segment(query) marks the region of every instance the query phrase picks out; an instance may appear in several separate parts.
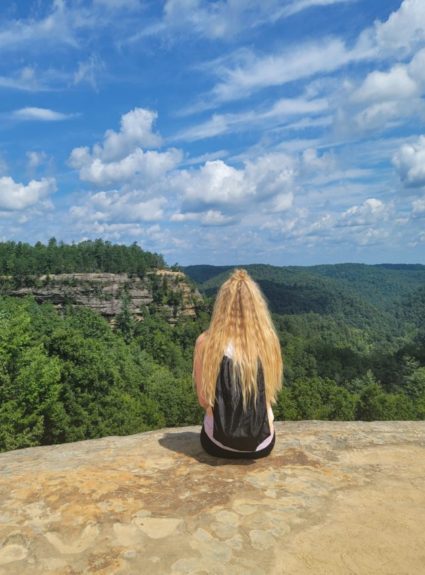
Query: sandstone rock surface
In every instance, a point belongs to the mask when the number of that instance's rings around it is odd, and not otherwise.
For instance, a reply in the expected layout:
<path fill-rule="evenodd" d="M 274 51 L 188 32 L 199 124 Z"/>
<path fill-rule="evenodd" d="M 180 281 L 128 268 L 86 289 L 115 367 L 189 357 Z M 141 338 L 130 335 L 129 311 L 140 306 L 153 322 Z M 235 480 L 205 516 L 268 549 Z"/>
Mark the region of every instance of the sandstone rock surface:
<path fill-rule="evenodd" d="M 425 570 L 424 528 L 425 524 L 425 422 L 340 422 L 307 421 L 277 423 L 276 447 L 269 457 L 255 461 L 233 461 L 213 458 L 204 453 L 199 443 L 199 427 L 168 429 L 122 437 L 117 436 L 53 446 L 28 448 L 0 454 L 0 575 L 152 574 L 181 575 L 185 574 L 250 575 L 282 574 L 349 575 L 418 575 Z"/>

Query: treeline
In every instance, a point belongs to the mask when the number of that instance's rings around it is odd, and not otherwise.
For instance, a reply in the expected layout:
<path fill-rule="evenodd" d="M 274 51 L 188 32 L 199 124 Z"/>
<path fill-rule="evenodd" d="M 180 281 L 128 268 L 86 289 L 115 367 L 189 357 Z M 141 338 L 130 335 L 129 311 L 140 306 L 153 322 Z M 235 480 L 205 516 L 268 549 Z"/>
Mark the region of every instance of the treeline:
<path fill-rule="evenodd" d="M 165 267 L 165 262 L 161 255 L 144 251 L 135 242 L 130 246 L 114 244 L 100 239 L 88 240 L 75 244 L 58 243 L 55 238 L 51 238 L 46 245 L 38 241 L 34 246 L 27 243 L 9 241 L 0 243 L 0 276 L 10 276 L 17 280 L 37 275 L 69 273 L 77 272 L 84 273 L 96 273 L 100 272 L 113 273 L 126 273 L 142 277 L 148 270 Z"/>

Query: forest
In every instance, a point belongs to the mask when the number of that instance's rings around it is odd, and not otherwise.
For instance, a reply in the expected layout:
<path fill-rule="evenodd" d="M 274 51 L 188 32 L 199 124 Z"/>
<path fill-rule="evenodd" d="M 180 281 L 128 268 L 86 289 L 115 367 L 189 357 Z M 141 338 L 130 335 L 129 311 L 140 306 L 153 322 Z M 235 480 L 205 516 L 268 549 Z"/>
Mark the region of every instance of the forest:
<path fill-rule="evenodd" d="M 113 273 L 124 273 L 133 274 L 142 277 L 147 270 L 165 267 L 165 262 L 161 255 L 144 251 L 135 242 L 130 246 L 120 245 L 98 239 L 93 241 L 88 240 L 75 244 L 66 244 L 51 238 L 47 244 L 37 243 L 33 246 L 27 243 L 19 242 L 0 242 L 0 276 L 11 276 L 16 284 L 20 285 L 30 282 L 32 277 L 44 274 L 56 274 L 78 272 L 94 273 L 98 272 Z"/>
<path fill-rule="evenodd" d="M 125 435 L 162 427 L 200 424 L 203 412 L 197 403 L 191 377 L 193 348 L 196 338 L 208 326 L 216 290 L 234 267 L 190 266 L 182 269 L 205 297 L 203 304 L 198 306 L 196 317 L 181 317 L 173 326 L 154 304 L 143 310 L 144 321 L 136 321 L 129 313 L 122 313 L 113 326 L 94 311 L 69 304 L 60 312 L 50 303 L 37 304 L 33 297 L 0 296 L 0 451 L 81 440 L 111 435 Z M 244 267 L 259 284 L 268 302 L 281 343 L 284 362 L 283 387 L 274 410 L 276 420 L 326 419 L 343 420 L 425 420 L 425 265 L 390 265 L 340 264 L 331 266 L 289 267 L 250 265 Z M 0 268 L 7 281 L 31 283 L 38 275 L 77 272 L 99 272 L 143 274 L 152 269 L 167 267 L 162 256 L 143 251 L 138 245 L 124 246 L 98 240 L 67 245 L 52 239 L 46 244 L 0 243 Z"/>

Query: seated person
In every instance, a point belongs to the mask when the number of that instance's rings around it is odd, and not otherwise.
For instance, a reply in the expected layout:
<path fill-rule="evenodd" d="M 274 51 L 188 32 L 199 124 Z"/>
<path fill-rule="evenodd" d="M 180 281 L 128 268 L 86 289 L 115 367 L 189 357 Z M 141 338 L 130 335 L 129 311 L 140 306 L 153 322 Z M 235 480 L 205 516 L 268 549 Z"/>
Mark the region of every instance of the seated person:
<path fill-rule="evenodd" d="M 194 351 L 193 376 L 199 402 L 206 412 L 201 432 L 201 443 L 205 451 L 214 456 L 230 458 L 257 458 L 267 456 L 274 447 L 275 437 L 272 406 L 281 387 L 283 367 L 280 344 L 264 298 L 258 286 L 245 270 L 237 269 L 221 287 L 216 299 L 209 329 L 198 337 Z"/>

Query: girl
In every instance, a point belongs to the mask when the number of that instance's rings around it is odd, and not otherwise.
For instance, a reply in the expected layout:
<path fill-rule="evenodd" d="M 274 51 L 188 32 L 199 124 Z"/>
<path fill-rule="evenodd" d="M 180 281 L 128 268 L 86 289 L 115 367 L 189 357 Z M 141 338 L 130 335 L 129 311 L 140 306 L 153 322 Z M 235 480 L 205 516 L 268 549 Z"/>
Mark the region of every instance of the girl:
<path fill-rule="evenodd" d="M 209 329 L 198 337 L 194 350 L 193 377 L 197 392 L 199 403 L 206 411 L 201 432 L 201 445 L 210 455 L 229 458 L 257 458 L 267 456 L 273 448 L 275 440 L 272 405 L 281 386 L 283 369 L 280 345 L 265 301 L 258 286 L 244 269 L 236 269 L 229 279 L 220 288 L 215 303 Z"/>

